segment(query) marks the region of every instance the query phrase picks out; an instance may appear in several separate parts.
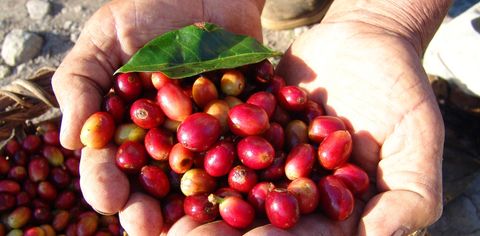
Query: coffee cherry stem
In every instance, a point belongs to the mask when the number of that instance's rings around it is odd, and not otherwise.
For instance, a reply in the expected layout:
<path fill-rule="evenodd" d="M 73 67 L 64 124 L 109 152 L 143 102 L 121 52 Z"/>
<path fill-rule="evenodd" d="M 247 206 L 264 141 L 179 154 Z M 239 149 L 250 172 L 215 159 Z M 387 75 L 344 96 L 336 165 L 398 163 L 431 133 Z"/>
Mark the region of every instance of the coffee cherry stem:
<path fill-rule="evenodd" d="M 225 198 L 220 197 L 212 193 L 212 195 L 211 193 L 208 197 L 208 201 L 213 204 L 215 205 L 219 204 L 218 205 L 222 203 L 225 199 Z"/>

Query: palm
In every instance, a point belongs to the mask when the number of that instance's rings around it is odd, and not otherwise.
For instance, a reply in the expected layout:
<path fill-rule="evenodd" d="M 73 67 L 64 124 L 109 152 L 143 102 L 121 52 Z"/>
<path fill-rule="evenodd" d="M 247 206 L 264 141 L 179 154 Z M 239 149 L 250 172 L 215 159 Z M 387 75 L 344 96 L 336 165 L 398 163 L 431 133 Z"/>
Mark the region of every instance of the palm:
<path fill-rule="evenodd" d="M 365 211 L 369 213 L 361 222 L 360 230 L 364 230 L 372 221 L 377 220 L 388 214 L 387 209 L 406 218 L 406 210 L 396 209 L 394 201 L 416 201 L 422 197 L 406 190 L 414 191 L 422 195 L 438 198 L 441 187 L 439 181 L 441 162 L 442 126 L 434 99 L 417 55 L 412 45 L 396 36 L 387 34 L 379 29 L 361 23 L 349 22 L 347 23 L 324 23 L 318 26 L 296 41 L 280 65 L 280 72 L 292 83 L 298 83 L 310 91 L 313 96 L 326 104 L 327 112 L 343 117 L 350 123 L 354 133 L 354 142 L 353 161 L 365 168 L 376 183 L 376 191 L 383 193 L 374 197 L 367 205 Z M 382 209 L 386 212 L 378 211 L 373 209 Z"/>
<path fill-rule="evenodd" d="M 394 130 L 394 126 L 399 123 L 404 115 L 412 110 L 422 99 L 423 93 L 418 91 L 419 87 L 426 86 L 422 80 L 422 73 L 419 68 L 409 68 L 407 58 L 399 58 L 407 54 L 416 55 L 405 43 L 393 37 L 369 34 L 364 34 L 352 31 L 350 25 L 337 23 L 333 24 L 322 24 L 306 34 L 295 43 L 280 66 L 280 70 L 291 83 L 298 83 L 310 91 L 314 98 L 325 102 L 328 113 L 346 118 L 355 131 L 360 142 L 367 142 L 368 145 L 356 145 L 354 157 L 361 159 L 359 164 L 367 166 L 370 174 L 374 174 L 378 162 L 380 146 Z M 400 46 L 409 50 L 403 55 L 398 54 Z"/>

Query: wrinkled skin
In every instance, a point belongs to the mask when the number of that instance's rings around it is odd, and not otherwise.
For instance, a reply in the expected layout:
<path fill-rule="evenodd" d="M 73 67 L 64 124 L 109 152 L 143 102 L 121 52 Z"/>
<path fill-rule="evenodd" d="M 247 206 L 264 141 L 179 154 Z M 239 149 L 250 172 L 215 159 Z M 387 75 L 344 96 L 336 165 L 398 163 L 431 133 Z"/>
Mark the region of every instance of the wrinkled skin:
<path fill-rule="evenodd" d="M 441 215 L 441 161 L 443 141 L 443 123 L 435 100 L 420 62 L 419 56 L 425 45 L 406 35 L 403 27 L 393 24 L 381 25 L 363 20 L 356 20 L 356 16 L 370 14 L 369 9 L 358 12 L 340 12 L 334 3 L 329 13 L 322 23 L 314 27 L 295 42 L 283 58 L 277 71 L 286 78 L 289 84 L 298 84 L 306 88 L 317 101 L 322 101 L 327 108 L 327 114 L 343 117 L 353 133 L 354 145 L 352 159 L 369 173 L 373 185 L 370 195 L 358 200 L 353 215 L 344 222 L 334 222 L 319 214 L 303 216 L 296 227 L 287 231 L 275 228 L 260 218 L 250 230 L 239 231 L 230 227 L 221 221 L 200 225 L 185 216 L 170 228 L 169 235 L 273 235 L 311 234 L 320 235 L 390 235 L 398 231 L 407 233 L 431 224 Z M 144 44 L 159 34 L 200 21 L 209 21 L 220 25 L 236 33 L 247 34 L 261 40 L 261 31 L 259 18 L 263 2 L 250 0 L 228 1 L 189 1 L 118 0 L 109 3 L 100 9 L 87 23 L 76 45 L 64 60 L 53 77 L 53 87 L 63 112 L 61 143 L 68 148 L 82 148 L 79 138 L 81 126 L 88 116 L 99 109 L 104 95 L 112 86 L 111 76 L 116 68 L 122 65 Z M 85 193 L 88 202 L 98 211 L 108 214 L 119 212 L 128 213 L 129 218 L 143 221 L 162 222 L 161 214 L 140 209 L 161 209 L 145 196 L 129 198 L 129 192 L 117 189 L 129 189 L 128 182 L 124 174 L 114 170 L 114 159 L 115 147 L 109 146 L 102 150 L 87 149 L 83 154 L 80 168 L 82 189 Z M 134 221 L 123 220 L 124 228 L 136 232 L 127 232 L 138 236 L 144 232 L 160 232 L 161 223 L 138 222 L 135 226 L 127 225 Z M 112 185 L 108 182 L 114 180 L 121 180 Z"/>

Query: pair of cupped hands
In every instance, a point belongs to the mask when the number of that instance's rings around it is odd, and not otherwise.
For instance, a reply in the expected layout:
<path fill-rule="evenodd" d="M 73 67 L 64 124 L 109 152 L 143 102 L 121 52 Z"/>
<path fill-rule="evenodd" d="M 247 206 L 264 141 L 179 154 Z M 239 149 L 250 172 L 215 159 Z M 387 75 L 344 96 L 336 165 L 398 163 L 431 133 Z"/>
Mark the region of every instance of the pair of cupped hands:
<path fill-rule="evenodd" d="M 347 220 L 339 222 L 330 220 L 320 213 L 303 216 L 295 227 L 287 231 L 276 228 L 263 219 L 258 219 L 252 228 L 241 230 L 234 229 L 221 221 L 200 225 L 186 216 L 181 219 L 170 228 L 168 235 L 356 235 L 403 235 L 431 224 L 440 216 L 442 210 L 441 195 L 441 163 L 443 147 L 443 124 L 435 99 L 420 61 L 421 45 L 391 24 L 383 25 L 355 19 L 360 14 L 367 15 L 373 12 L 344 10 L 334 2 L 323 22 L 315 26 L 294 42 L 282 58 L 277 71 L 290 84 L 297 84 L 308 90 L 312 98 L 323 103 L 328 114 L 345 118 L 353 135 L 352 161 L 366 170 L 372 180 L 372 188 L 367 198 L 356 200 L 354 212 Z M 112 73 L 127 61 L 136 51 L 153 38 L 165 32 L 198 22 L 209 22 L 217 24 L 232 32 L 252 36 L 261 41 L 262 37 L 260 18 L 263 2 L 259 0 L 217 1 L 213 0 L 193 1 L 117 0 L 104 5 L 87 22 L 76 44 L 60 65 L 53 78 L 53 88 L 63 113 L 61 129 L 61 144 L 67 148 L 74 149 L 82 148 L 79 135 L 83 123 L 89 115 L 99 110 L 103 97 L 112 88 Z M 91 206 L 101 213 L 112 214 L 119 212 L 121 224 L 130 235 L 160 235 L 163 223 L 159 201 L 141 193 L 131 193 L 127 177 L 115 166 L 114 157 L 116 149 L 113 145 L 99 150 L 83 147 L 80 168 L 80 183 L 84 197 Z"/>

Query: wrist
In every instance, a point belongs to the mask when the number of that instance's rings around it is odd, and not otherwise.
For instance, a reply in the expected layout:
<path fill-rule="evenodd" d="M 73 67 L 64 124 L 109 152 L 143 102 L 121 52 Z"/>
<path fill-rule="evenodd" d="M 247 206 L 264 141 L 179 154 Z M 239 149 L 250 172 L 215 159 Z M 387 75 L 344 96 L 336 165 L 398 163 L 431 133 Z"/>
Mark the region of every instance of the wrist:
<path fill-rule="evenodd" d="M 390 34 L 398 36 L 410 42 L 420 56 L 423 52 L 441 23 L 452 1 L 450 0 L 427 0 L 423 1 L 411 0 L 396 0 L 374 1 L 357 0 L 353 2 L 350 0 L 336 0 L 332 5 L 329 12 L 325 18 L 324 22 L 333 21 L 333 22 L 346 21 L 359 22 L 385 31 Z"/>

